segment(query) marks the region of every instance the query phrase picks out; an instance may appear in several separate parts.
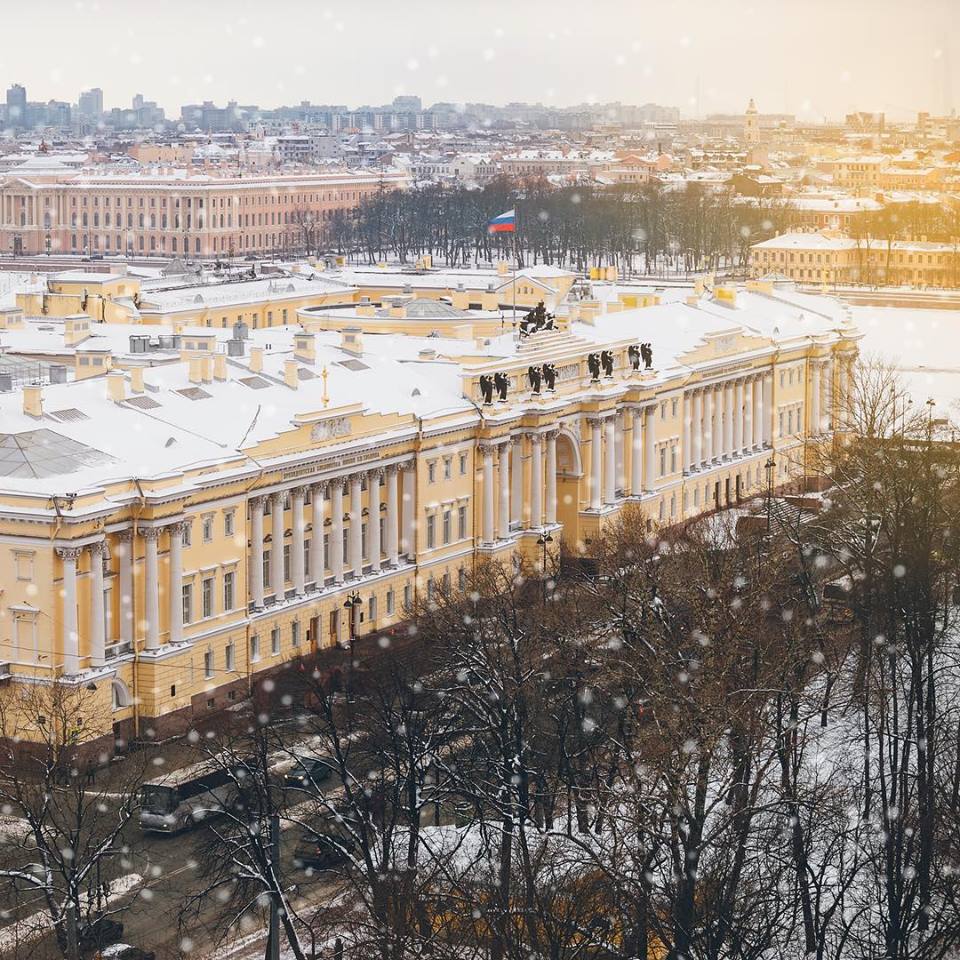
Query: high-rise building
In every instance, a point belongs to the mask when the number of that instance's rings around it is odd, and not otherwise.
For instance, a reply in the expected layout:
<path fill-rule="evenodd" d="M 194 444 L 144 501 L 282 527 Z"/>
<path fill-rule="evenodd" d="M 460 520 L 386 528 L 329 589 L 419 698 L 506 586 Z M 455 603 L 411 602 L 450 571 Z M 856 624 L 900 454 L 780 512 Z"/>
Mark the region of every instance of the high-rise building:
<path fill-rule="evenodd" d="M 78 111 L 81 117 L 89 119 L 99 119 L 103 112 L 103 93 L 101 88 L 93 88 L 89 90 L 81 92 L 78 104 Z"/>
<path fill-rule="evenodd" d="M 7 117 L 8 124 L 15 128 L 21 128 L 26 126 L 27 114 L 27 97 L 25 87 L 18 84 L 13 84 L 8 89 L 6 93 Z"/>

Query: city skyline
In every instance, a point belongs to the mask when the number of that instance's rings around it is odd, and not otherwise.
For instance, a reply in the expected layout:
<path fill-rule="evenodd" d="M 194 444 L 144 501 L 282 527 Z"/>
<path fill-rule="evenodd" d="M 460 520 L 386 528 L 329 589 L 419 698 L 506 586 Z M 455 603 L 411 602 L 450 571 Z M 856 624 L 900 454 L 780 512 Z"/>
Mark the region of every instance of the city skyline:
<path fill-rule="evenodd" d="M 209 3 L 197 10 L 178 0 L 167 5 L 173 15 L 147 27 L 121 26 L 104 31 L 103 24 L 122 24 L 121 7 L 112 0 L 69 3 L 54 0 L 39 10 L 20 8 L 5 18 L 14 31 L 35 35 L 53 14 L 65 28 L 44 40 L 47 56 L 40 59 L 24 44 L 6 52 L 4 85 L 23 83 L 32 99 L 77 101 L 80 91 L 100 86 L 106 107 L 125 106 L 140 92 L 174 116 L 182 104 L 206 101 L 252 103 L 268 108 L 304 101 L 358 105 L 389 103 L 397 95 L 418 94 L 425 102 L 542 103 L 553 108 L 593 102 L 655 103 L 678 108 L 687 117 L 740 111 L 752 96 L 762 113 L 789 112 L 805 123 L 836 119 L 853 110 L 874 110 L 905 119 L 921 109 L 942 114 L 957 103 L 956 51 L 951 41 L 960 17 L 947 0 L 925 0 L 912 20 L 903 24 L 902 7 L 888 0 L 847 2 L 838 9 L 821 0 L 801 4 L 787 0 L 772 12 L 744 0 L 719 10 L 699 0 L 644 7 L 611 0 L 592 6 L 589 18 L 563 17 L 565 7 L 536 0 L 519 10 L 495 0 L 484 18 L 462 15 L 431 16 L 431 5 L 417 0 L 409 6 L 409 15 L 384 37 L 379 32 L 380 3 L 349 12 L 308 6 L 296 0 L 278 0 L 269 19 L 258 17 L 252 4 Z M 86 58 L 66 72 L 64 65 L 77 45 L 104 49 L 105 57 Z"/>

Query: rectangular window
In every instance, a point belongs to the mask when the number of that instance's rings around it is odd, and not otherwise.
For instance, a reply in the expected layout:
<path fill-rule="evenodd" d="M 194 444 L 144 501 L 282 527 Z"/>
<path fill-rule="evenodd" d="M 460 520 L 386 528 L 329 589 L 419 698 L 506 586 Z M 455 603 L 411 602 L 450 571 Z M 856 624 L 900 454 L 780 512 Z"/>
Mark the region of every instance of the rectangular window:
<path fill-rule="evenodd" d="M 260 659 L 260 644 L 258 635 L 255 634 L 250 637 L 250 658 L 251 662 L 258 662 Z"/>
<path fill-rule="evenodd" d="M 187 547 L 191 546 L 192 538 L 192 522 L 186 521 L 183 526 L 181 540 L 182 546 Z"/>
<path fill-rule="evenodd" d="M 225 646 L 225 668 L 228 672 L 232 672 L 235 668 L 235 647 L 232 641 Z"/>
<path fill-rule="evenodd" d="M 271 630 L 271 653 L 275 656 L 280 653 L 280 627 L 273 627 Z"/>
<path fill-rule="evenodd" d="M 434 483 L 436 478 L 436 465 L 433 461 L 428 464 L 428 483 Z"/>
<path fill-rule="evenodd" d="M 452 457 L 445 457 L 443 463 L 444 480 L 450 480 L 452 476 Z"/>
<path fill-rule="evenodd" d="M 224 535 L 231 538 L 234 534 L 235 528 L 235 510 L 230 510 L 224 512 Z"/>
<path fill-rule="evenodd" d="M 386 612 L 388 616 L 393 615 L 395 606 L 395 596 L 393 588 L 386 593 Z"/>
<path fill-rule="evenodd" d="M 270 569 L 271 551 L 267 549 L 264 549 L 263 554 L 263 558 L 262 581 L 264 585 L 269 585 L 271 581 L 270 578 Z"/>
<path fill-rule="evenodd" d="M 436 523 L 436 517 L 430 514 L 427 518 L 427 529 L 426 536 L 428 549 L 432 549 L 435 545 L 436 533 L 435 529 Z"/>
<path fill-rule="evenodd" d="M 448 509 L 443 511 L 443 544 L 449 544 L 451 540 L 451 511 Z"/>
<path fill-rule="evenodd" d="M 235 574 L 232 570 L 224 573 L 223 584 L 223 607 L 226 612 L 234 609 L 235 599 Z"/>
<path fill-rule="evenodd" d="M 204 654 L 204 673 L 205 679 L 212 679 L 214 672 L 213 659 L 213 655 L 212 651 L 206 651 Z"/>
<path fill-rule="evenodd" d="M 377 618 L 377 598 L 375 595 L 371 595 L 368 604 L 368 620 L 375 622 Z"/>
<path fill-rule="evenodd" d="M 467 471 L 467 465 L 468 459 L 466 453 L 461 453 L 459 456 L 459 471 L 461 476 L 466 475 Z"/>
<path fill-rule="evenodd" d="M 467 508 L 464 504 L 458 507 L 458 539 L 465 539 L 467 535 Z"/>
<path fill-rule="evenodd" d="M 213 616 L 213 606 L 214 580 L 211 576 L 202 580 L 202 615 L 204 619 Z"/>
<path fill-rule="evenodd" d="M 289 544 L 285 544 L 283 548 L 283 578 L 285 582 L 290 581 L 291 577 L 291 548 Z"/>
<path fill-rule="evenodd" d="M 291 645 L 297 648 L 300 644 L 300 620 L 294 620 L 291 624 Z"/>
<path fill-rule="evenodd" d="M 410 585 L 406 584 L 404 587 L 404 608 L 409 609 L 412 604 L 412 590 Z"/>
<path fill-rule="evenodd" d="M 182 586 L 182 618 L 184 623 L 190 623 L 193 617 L 192 610 L 192 601 L 193 585 L 190 583 L 184 583 Z"/>

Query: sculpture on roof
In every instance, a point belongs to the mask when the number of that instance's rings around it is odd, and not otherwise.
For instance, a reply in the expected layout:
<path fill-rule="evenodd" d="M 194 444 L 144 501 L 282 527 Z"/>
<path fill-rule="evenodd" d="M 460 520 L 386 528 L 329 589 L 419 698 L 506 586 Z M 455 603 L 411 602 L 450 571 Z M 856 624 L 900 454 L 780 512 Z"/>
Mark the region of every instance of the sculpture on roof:
<path fill-rule="evenodd" d="M 600 360 L 605 378 L 613 378 L 614 360 L 613 351 L 605 350 L 601 352 Z"/>
<path fill-rule="evenodd" d="M 494 374 L 493 382 L 498 394 L 498 402 L 506 402 L 509 383 L 509 378 L 504 372 L 499 371 Z"/>
<path fill-rule="evenodd" d="M 481 375 L 479 379 L 479 385 L 484 405 L 490 405 L 493 401 L 493 391 L 494 387 L 493 378 L 488 375 Z"/>
<path fill-rule="evenodd" d="M 645 369 L 648 370 L 652 368 L 653 355 L 651 343 L 642 343 L 640 349 L 645 365 Z"/>
<path fill-rule="evenodd" d="M 549 392 L 554 392 L 556 380 L 556 366 L 552 363 L 544 363 L 542 370 L 543 378 L 546 384 L 547 390 Z"/>
<path fill-rule="evenodd" d="M 547 312 L 543 301 L 541 299 L 536 307 L 529 311 L 520 322 L 520 333 L 521 337 L 525 337 L 544 329 L 553 331 L 554 327 L 555 316 Z"/>
<path fill-rule="evenodd" d="M 535 395 L 540 395 L 542 374 L 540 367 L 531 365 L 528 369 L 528 379 L 532 393 Z"/>
<path fill-rule="evenodd" d="M 628 348 L 628 357 L 633 371 L 639 371 L 641 360 L 641 346 L 632 343 Z"/>
<path fill-rule="evenodd" d="M 591 378 L 591 382 L 599 382 L 600 378 L 600 355 L 597 353 L 590 353 L 587 358 L 588 368 Z"/>

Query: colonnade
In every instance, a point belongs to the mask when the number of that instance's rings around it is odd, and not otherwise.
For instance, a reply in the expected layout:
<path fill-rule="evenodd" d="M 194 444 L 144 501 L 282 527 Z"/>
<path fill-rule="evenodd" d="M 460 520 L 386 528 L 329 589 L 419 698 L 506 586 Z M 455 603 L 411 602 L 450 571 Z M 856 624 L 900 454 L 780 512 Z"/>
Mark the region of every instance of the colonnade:
<path fill-rule="evenodd" d="M 684 457 L 685 472 L 689 474 L 741 456 L 745 456 L 769 446 L 772 441 L 772 412 L 773 380 L 771 372 L 762 372 L 697 387 L 686 392 L 684 417 L 687 440 Z"/>

